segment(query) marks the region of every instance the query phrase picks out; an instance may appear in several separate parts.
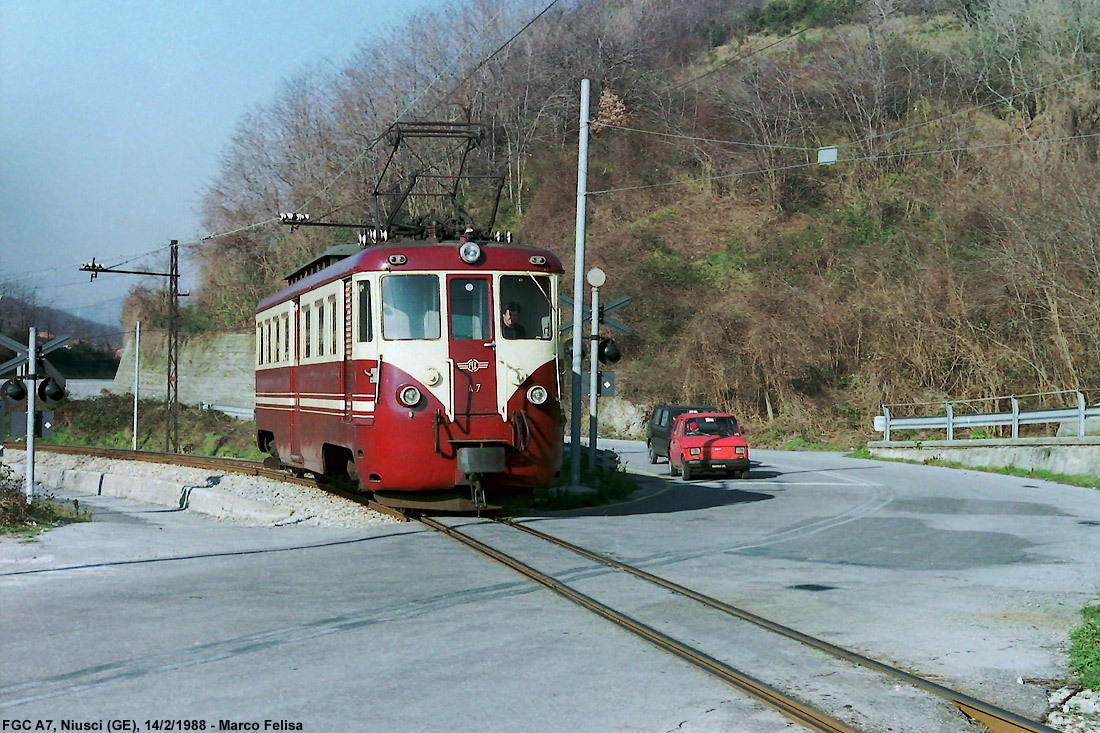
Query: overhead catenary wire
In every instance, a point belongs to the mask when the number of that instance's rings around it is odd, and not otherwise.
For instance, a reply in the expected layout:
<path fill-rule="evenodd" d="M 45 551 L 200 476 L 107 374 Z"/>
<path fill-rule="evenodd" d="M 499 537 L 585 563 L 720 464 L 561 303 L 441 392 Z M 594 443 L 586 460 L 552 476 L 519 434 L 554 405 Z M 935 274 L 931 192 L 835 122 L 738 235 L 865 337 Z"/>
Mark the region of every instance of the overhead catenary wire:
<path fill-rule="evenodd" d="M 717 144 L 769 149 L 778 149 L 802 151 L 818 151 L 819 146 L 811 147 L 751 142 L 746 141 L 709 138 L 666 132 L 627 127 L 593 121 L 591 126 L 601 128 L 614 129 L 656 136 Z"/>
<path fill-rule="evenodd" d="M 929 120 L 886 132 L 868 136 L 849 142 L 839 144 L 835 147 L 842 148 L 849 147 L 867 142 L 892 136 L 984 109 L 999 104 L 1004 104 L 1025 96 L 1096 73 L 1100 70 L 1100 64 L 1086 71 L 1071 75 L 1058 80 L 1022 91 L 1007 97 L 996 99 L 984 104 L 955 112 Z"/>
<path fill-rule="evenodd" d="M 941 154 L 946 154 L 1029 145 L 1052 142 L 1060 142 L 1100 137 L 1100 132 L 1077 135 L 983 145 L 966 146 L 926 151 L 909 151 L 839 159 L 834 165 L 849 162 L 866 162 L 880 160 Z M 733 173 L 652 184 L 588 191 L 588 195 L 597 195 L 674 186 L 735 178 L 751 175 L 779 172 L 803 168 L 818 167 L 820 163 L 815 161 Z"/>
<path fill-rule="evenodd" d="M 504 11 L 502 7 L 472 38 L 455 57 L 453 62 L 443 67 L 440 71 L 420 93 L 409 101 L 405 108 L 399 112 L 394 120 L 395 124 L 405 116 L 454 66 L 459 64 L 463 52 L 469 49 L 488 28 L 493 25 Z M 323 195 L 365 157 L 387 134 L 383 132 L 378 134 L 346 165 L 325 184 L 293 210 L 298 213 Z M 474 67 L 473 71 L 461 80 L 448 94 L 443 97 L 443 101 L 447 100 L 466 80 L 514 41 L 536 21 L 549 11 L 559 0 L 552 1 L 529 21 L 514 35 L 492 53 L 485 57 L 481 63 Z M 278 216 L 228 231 L 212 233 L 200 239 L 200 241 L 207 241 L 263 226 L 278 221 Z"/>

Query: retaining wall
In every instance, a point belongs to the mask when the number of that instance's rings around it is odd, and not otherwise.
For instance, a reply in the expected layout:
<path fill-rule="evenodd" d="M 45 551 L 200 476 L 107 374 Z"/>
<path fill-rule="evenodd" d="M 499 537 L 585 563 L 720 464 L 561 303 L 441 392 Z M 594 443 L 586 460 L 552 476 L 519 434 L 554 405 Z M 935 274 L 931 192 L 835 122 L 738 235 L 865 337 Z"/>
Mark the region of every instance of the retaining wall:
<path fill-rule="evenodd" d="M 255 409 L 254 334 L 219 334 L 180 339 L 178 395 L 181 403 L 195 405 L 201 402 L 251 410 Z M 143 333 L 139 389 L 141 398 L 165 399 L 167 386 L 167 349 L 164 335 L 159 333 Z M 115 394 L 132 394 L 134 386 L 134 336 L 130 334 L 125 337 L 124 351 L 118 371 L 109 391 Z"/>
<path fill-rule="evenodd" d="M 1044 470 L 1056 473 L 1100 477 L 1100 437 L 1066 438 L 1001 439 L 940 441 L 880 441 L 868 443 L 868 450 L 877 457 L 919 461 L 942 460 L 977 467 L 1011 467 L 1027 470 Z"/>

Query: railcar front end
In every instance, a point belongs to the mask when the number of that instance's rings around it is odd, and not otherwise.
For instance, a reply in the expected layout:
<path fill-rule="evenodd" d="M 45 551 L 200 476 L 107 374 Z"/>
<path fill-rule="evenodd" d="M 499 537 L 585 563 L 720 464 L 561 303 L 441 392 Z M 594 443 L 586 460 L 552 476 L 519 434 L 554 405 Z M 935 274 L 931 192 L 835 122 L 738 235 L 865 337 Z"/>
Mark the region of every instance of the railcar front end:
<path fill-rule="evenodd" d="M 289 277 L 290 287 L 261 303 L 257 312 L 257 426 L 259 447 L 272 455 L 272 463 L 331 476 L 347 475 L 385 504 L 405 508 L 467 510 L 497 506 L 528 497 L 534 488 L 551 485 L 560 474 L 564 430 L 560 402 L 558 291 L 562 267 L 553 253 L 523 246 L 460 242 L 401 242 L 372 247 L 341 258 L 331 255 Z"/>

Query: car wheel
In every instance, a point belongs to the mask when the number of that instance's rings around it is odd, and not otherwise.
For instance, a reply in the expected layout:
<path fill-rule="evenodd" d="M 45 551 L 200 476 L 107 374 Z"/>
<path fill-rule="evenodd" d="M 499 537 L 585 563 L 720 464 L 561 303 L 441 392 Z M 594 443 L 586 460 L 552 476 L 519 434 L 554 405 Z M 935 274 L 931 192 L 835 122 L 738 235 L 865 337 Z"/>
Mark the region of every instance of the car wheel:
<path fill-rule="evenodd" d="M 647 444 L 648 452 L 648 459 L 650 464 L 654 464 L 658 463 L 659 457 L 655 449 L 652 444 Z"/>
<path fill-rule="evenodd" d="M 747 479 L 749 475 L 749 471 L 750 470 L 746 469 L 740 472 L 739 477 L 742 480 Z"/>
<path fill-rule="evenodd" d="M 691 467 L 685 462 L 682 469 L 683 479 L 690 482 L 692 474 Z"/>
<path fill-rule="evenodd" d="M 680 476 L 680 471 L 673 461 L 672 461 L 670 456 L 669 461 L 669 470 L 671 476 Z"/>

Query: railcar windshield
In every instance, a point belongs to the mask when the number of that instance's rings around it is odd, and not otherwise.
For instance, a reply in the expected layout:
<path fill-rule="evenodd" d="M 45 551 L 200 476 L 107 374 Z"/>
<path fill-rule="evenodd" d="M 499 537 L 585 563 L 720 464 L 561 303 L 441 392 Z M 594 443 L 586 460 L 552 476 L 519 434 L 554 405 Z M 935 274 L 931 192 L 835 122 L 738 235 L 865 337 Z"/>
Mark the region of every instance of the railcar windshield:
<path fill-rule="evenodd" d="M 436 275 L 392 275 L 382 278 L 382 337 L 388 340 L 440 339 L 440 310 L 439 281 Z"/>
<path fill-rule="evenodd" d="M 534 339 L 547 340 L 552 338 L 553 325 L 550 277 L 542 275 L 502 275 L 500 279 L 500 332 L 504 339 Z"/>
<path fill-rule="evenodd" d="M 717 417 L 690 417 L 686 419 L 685 430 L 685 435 L 692 436 L 709 436 L 720 437 L 731 436 L 740 434 L 739 426 L 734 418 L 727 416 Z"/>
<path fill-rule="evenodd" d="M 490 299 L 490 280 L 484 278 L 454 279 L 450 281 L 450 298 L 449 302 L 451 326 L 451 338 L 458 340 L 488 340 L 492 338 L 491 304 Z"/>

